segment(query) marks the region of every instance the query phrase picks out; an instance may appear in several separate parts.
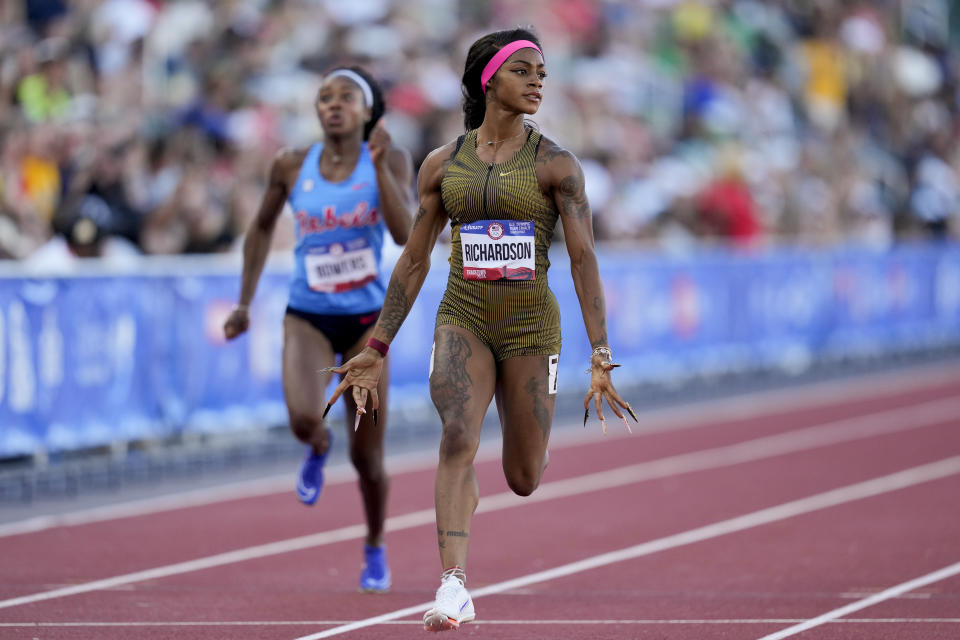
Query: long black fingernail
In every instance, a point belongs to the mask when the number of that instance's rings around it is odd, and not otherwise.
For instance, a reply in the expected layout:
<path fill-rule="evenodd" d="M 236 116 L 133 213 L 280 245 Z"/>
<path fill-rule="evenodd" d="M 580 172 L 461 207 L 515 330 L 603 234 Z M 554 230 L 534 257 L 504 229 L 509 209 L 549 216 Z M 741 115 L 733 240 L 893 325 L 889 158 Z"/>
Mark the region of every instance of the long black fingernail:
<path fill-rule="evenodd" d="M 628 403 L 627 407 L 628 411 L 634 420 L 639 424 L 639 421 L 634 411 L 630 405 Z"/>
<path fill-rule="evenodd" d="M 585 428 L 589 415 L 589 408 L 585 409 L 584 420 L 583 425 Z"/>
<path fill-rule="evenodd" d="M 376 426 L 378 423 L 378 411 L 377 409 L 373 409 L 373 424 Z"/>
<path fill-rule="evenodd" d="M 325 418 L 330 410 L 332 405 L 329 403 L 328 403 L 322 415 L 322 418 Z"/>

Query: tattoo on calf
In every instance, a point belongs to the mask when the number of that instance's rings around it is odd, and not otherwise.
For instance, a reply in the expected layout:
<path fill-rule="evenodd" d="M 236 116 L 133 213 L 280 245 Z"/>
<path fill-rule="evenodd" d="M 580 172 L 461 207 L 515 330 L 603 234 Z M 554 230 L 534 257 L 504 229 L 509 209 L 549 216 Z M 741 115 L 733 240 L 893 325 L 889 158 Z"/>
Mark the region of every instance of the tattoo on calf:
<path fill-rule="evenodd" d="M 468 538 L 470 533 L 459 530 L 451 530 L 444 532 L 443 530 L 438 528 L 438 546 L 442 549 L 446 548 L 446 543 L 445 536 L 448 538 L 454 537 L 459 538 Z"/>

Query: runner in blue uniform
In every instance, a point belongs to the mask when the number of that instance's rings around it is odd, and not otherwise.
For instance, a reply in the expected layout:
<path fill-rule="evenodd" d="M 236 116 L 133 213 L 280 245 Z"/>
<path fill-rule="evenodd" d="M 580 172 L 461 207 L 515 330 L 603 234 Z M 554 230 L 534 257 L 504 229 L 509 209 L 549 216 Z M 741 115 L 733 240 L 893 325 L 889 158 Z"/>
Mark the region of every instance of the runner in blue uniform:
<path fill-rule="evenodd" d="M 408 152 L 392 146 L 389 134 L 378 122 L 384 111 L 382 91 L 370 75 L 358 67 L 339 67 L 324 75 L 315 106 L 325 139 L 305 149 L 281 151 L 272 162 L 268 186 L 256 217 L 245 237 L 240 300 L 223 326 L 227 339 L 234 339 L 249 327 L 249 309 L 268 254 L 274 227 L 286 201 L 290 202 L 296 221 L 295 265 L 284 323 L 283 386 L 292 432 L 309 447 L 297 478 L 296 495 L 305 505 L 315 504 L 323 485 L 323 466 L 331 445 L 331 435 L 324 422 L 324 391 L 330 379 L 329 369 L 339 353 L 344 362 L 363 350 L 384 303 L 385 281 L 379 272 L 385 230 L 397 244 L 405 244 L 411 227 L 412 195 L 412 164 Z M 364 547 L 365 562 L 361 577 L 361 589 L 380 593 L 390 588 L 390 576 L 382 537 L 389 481 L 383 466 L 383 444 L 386 420 L 385 395 L 390 381 L 381 378 L 379 411 L 372 411 L 372 404 L 359 414 L 352 398 L 345 396 L 350 457 L 358 473 L 368 529 Z"/>

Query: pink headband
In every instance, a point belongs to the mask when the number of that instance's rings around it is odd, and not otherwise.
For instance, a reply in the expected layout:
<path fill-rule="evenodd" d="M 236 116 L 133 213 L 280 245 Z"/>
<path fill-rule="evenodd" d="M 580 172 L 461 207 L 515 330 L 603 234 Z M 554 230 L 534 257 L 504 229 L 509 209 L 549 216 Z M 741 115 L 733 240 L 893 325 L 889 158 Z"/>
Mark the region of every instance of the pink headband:
<path fill-rule="evenodd" d="M 516 51 L 523 48 L 533 48 L 543 57 L 542 52 L 536 44 L 528 40 L 518 40 L 509 43 L 500 49 L 490 60 L 485 66 L 481 74 L 481 82 L 483 93 L 486 93 L 486 85 L 488 82 L 507 59 Z"/>

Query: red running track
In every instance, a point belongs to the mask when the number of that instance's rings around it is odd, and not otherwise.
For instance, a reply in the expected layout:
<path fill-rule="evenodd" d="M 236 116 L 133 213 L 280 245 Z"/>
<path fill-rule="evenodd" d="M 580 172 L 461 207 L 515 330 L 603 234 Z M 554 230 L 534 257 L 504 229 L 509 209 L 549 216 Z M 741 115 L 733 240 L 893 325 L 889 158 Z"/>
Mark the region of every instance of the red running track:
<path fill-rule="evenodd" d="M 960 639 L 960 367 L 943 366 L 762 394 L 641 415 L 644 428 L 629 436 L 610 420 L 611 435 L 558 424 L 543 484 L 530 499 L 509 495 L 495 450 L 477 462 L 483 500 L 472 525 L 469 582 L 479 617 L 456 635 L 481 638 L 831 639 Z M 354 482 L 332 482 L 315 508 L 302 508 L 289 490 L 248 497 L 70 525 L 39 525 L 24 534 L 0 525 L 0 638 L 84 639 L 173 638 L 424 638 L 419 620 L 437 585 L 439 570 L 432 512 L 433 453 L 393 475 L 387 541 L 395 585 L 389 594 L 373 596 L 356 591 L 364 527 Z"/>

